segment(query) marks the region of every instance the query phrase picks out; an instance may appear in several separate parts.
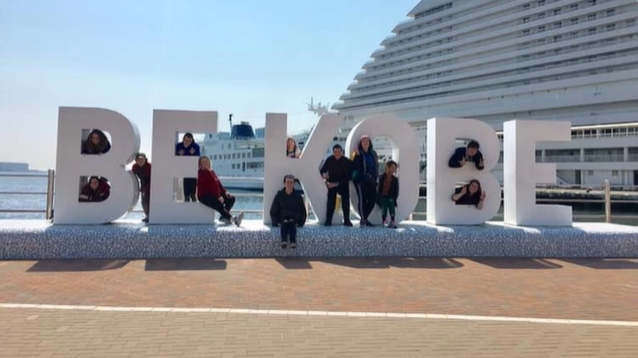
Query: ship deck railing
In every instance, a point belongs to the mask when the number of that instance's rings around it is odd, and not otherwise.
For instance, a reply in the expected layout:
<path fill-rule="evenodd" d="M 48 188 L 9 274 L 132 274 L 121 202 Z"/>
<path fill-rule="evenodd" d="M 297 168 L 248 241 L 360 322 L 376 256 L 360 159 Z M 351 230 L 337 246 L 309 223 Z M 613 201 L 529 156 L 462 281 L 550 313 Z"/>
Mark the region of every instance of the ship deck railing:
<path fill-rule="evenodd" d="M 549 204 L 554 203 L 558 204 L 563 203 L 602 204 L 604 214 L 574 214 L 573 219 L 578 220 L 603 220 L 608 223 L 612 222 L 611 204 L 638 204 L 638 185 L 612 185 L 609 180 L 605 180 L 602 184 L 597 186 L 572 184 L 556 185 L 537 185 L 536 190 L 537 194 L 542 193 L 541 197 L 537 197 L 537 203 Z M 0 173 L 0 178 L 6 177 L 33 178 L 47 178 L 47 192 L 25 191 L 0 191 L 0 203 L 2 197 L 9 195 L 33 195 L 37 196 L 42 195 L 46 196 L 46 204 L 44 209 L 26 208 L 18 208 L 4 209 L 0 207 L 0 214 L 6 213 L 13 214 L 31 214 L 38 213 L 45 214 L 45 219 L 50 220 L 53 216 L 53 207 L 55 170 L 49 170 L 45 173 Z M 237 198 L 263 198 L 263 193 L 255 192 L 233 193 Z M 409 216 L 408 220 L 425 218 L 428 212 L 424 211 L 415 211 Z M 638 215 L 622 213 L 614 216 L 629 221 L 638 220 Z M 263 217 L 263 209 L 247 209 L 242 211 L 248 214 L 256 214 Z M 419 201 L 425 203 L 427 196 L 418 196 Z M 419 182 L 420 189 L 426 187 L 426 182 Z M 222 182 L 226 179 L 237 177 L 219 177 Z M 134 213 L 143 212 L 139 209 L 134 209 Z M 264 179 L 252 177 L 255 181 Z M 563 196 L 562 199 L 555 196 Z M 565 199 L 564 196 L 572 196 Z M 314 216 L 309 212 L 310 217 Z"/>

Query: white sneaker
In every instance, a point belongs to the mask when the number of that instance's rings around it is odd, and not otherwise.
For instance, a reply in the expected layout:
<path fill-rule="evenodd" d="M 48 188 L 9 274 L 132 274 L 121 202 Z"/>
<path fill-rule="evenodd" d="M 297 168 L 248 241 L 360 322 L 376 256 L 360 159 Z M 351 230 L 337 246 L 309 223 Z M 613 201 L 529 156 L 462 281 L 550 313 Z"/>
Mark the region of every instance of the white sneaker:
<path fill-rule="evenodd" d="M 223 218 L 225 217 L 220 217 L 219 220 L 220 223 L 229 224 L 231 223 L 231 219 Z"/>
<path fill-rule="evenodd" d="M 240 226 L 242 222 L 244 215 L 243 211 L 242 213 L 241 211 L 234 219 L 234 221 L 235 225 Z"/>

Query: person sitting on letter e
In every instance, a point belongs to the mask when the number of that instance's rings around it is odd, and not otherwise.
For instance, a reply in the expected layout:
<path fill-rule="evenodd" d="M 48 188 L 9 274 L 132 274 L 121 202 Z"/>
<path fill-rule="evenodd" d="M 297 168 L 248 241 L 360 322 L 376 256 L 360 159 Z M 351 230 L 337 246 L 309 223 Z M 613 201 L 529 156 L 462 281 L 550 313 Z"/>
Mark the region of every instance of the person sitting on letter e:
<path fill-rule="evenodd" d="M 473 162 L 478 170 L 484 170 L 484 165 L 482 153 L 479 150 L 479 143 L 474 140 L 469 140 L 471 141 L 467 144 L 467 148 L 461 147 L 456 149 L 453 155 L 449 161 L 449 168 L 459 168 L 464 166 L 468 162 Z"/>
<path fill-rule="evenodd" d="M 221 183 L 215 172 L 211 168 L 211 163 L 209 158 L 205 156 L 200 156 L 198 164 L 199 168 L 197 182 L 197 194 L 199 202 L 204 205 L 211 208 L 220 213 L 221 217 L 220 221 L 227 223 L 233 222 L 235 225 L 240 226 L 244 216 L 244 212 L 240 212 L 236 217 L 232 216 L 230 212 L 236 200 L 235 197 L 228 193 Z"/>

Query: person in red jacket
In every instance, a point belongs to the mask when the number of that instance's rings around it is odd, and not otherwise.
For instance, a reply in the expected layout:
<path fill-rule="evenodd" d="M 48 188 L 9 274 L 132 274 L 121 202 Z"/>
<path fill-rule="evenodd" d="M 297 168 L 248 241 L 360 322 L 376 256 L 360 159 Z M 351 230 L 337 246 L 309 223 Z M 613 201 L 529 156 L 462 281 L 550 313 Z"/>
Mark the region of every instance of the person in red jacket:
<path fill-rule="evenodd" d="M 151 164 L 144 153 L 138 153 L 136 156 L 135 163 L 132 167 L 132 172 L 139 178 L 140 184 L 140 188 L 141 204 L 146 217 L 141 221 L 148 222 L 149 218 L 150 190 L 151 168 Z"/>
<path fill-rule="evenodd" d="M 233 222 L 235 225 L 240 226 L 243 219 L 244 213 L 240 212 L 237 216 L 233 217 L 230 212 L 236 200 L 235 197 L 228 193 L 221 183 L 215 172 L 211 168 L 211 162 L 207 156 L 200 156 L 198 164 L 199 168 L 197 182 L 197 198 L 199 202 L 215 210 L 220 213 L 221 217 L 220 221 L 227 223 Z"/>

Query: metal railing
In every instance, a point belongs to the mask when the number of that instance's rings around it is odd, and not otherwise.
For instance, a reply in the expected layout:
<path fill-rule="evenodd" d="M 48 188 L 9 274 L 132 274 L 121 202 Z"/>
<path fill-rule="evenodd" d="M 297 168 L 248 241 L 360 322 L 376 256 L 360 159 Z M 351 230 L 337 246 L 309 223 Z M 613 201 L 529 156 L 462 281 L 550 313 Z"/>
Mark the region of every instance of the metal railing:
<path fill-rule="evenodd" d="M 636 199 L 620 200 L 612 200 L 612 187 L 609 180 L 604 180 L 602 187 L 593 187 L 589 186 L 585 187 L 575 188 L 575 185 L 549 185 L 537 187 L 537 191 L 544 190 L 548 192 L 552 190 L 560 191 L 569 190 L 576 192 L 583 192 L 595 194 L 602 194 L 602 199 L 580 198 L 565 199 L 555 198 L 537 198 L 537 201 L 543 203 L 603 203 L 604 207 L 604 215 L 586 214 L 576 214 L 572 217 L 576 219 L 599 219 L 604 217 L 605 222 L 610 223 L 612 219 L 611 203 L 621 203 L 638 204 L 638 189 L 634 186 L 621 185 L 615 186 L 616 190 L 635 192 Z M 53 219 L 54 186 L 55 180 L 55 174 L 54 170 L 48 170 L 46 174 L 0 173 L 0 177 L 38 178 L 47 177 L 47 192 L 0 191 L 0 196 L 5 195 L 46 195 L 46 201 L 45 209 L 0 209 L 0 213 L 14 213 L 18 214 L 35 213 L 44 213 L 47 220 Z M 251 192 L 253 193 L 233 193 L 233 195 L 239 198 L 263 198 L 263 193 Z M 428 215 L 426 211 L 414 211 L 407 219 L 412 220 L 415 215 L 424 216 Z M 263 210 L 259 209 L 247 209 L 242 211 L 253 214 L 259 214 L 263 215 Z M 638 219 L 638 215 L 620 215 L 626 219 Z M 427 196 L 419 196 L 418 200 L 427 200 Z M 237 177 L 220 177 L 221 180 L 230 178 L 237 179 Z M 250 178 L 256 181 L 263 180 L 263 178 Z M 420 183 L 420 187 L 425 187 L 426 183 Z M 142 210 L 133 210 L 133 212 L 142 212 Z M 309 209 L 307 201 L 306 203 L 307 209 Z"/>

